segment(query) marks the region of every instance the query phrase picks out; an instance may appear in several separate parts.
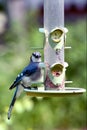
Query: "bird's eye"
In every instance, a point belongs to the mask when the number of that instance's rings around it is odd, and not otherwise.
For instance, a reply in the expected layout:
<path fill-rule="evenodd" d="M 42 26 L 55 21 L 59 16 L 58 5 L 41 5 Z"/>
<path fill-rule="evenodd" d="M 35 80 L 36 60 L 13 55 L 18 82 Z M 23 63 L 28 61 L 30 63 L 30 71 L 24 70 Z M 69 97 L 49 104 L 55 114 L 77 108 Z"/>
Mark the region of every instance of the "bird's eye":
<path fill-rule="evenodd" d="M 32 55 L 36 58 L 40 58 L 41 57 L 40 53 L 34 53 L 36 52 L 32 53 Z"/>
<path fill-rule="evenodd" d="M 38 55 L 36 56 L 34 57 L 36 58 L 40 58 L 42 56 Z"/>

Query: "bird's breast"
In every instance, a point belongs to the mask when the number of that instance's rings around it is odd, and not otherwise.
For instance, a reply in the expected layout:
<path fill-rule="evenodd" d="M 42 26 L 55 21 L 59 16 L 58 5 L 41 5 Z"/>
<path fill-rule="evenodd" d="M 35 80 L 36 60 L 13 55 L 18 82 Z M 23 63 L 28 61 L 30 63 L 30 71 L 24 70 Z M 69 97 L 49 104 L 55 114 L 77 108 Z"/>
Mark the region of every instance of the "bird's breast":
<path fill-rule="evenodd" d="M 30 76 L 31 81 L 35 81 L 39 79 L 40 78 L 42 74 L 41 73 L 41 69 L 38 69 L 37 71 Z"/>

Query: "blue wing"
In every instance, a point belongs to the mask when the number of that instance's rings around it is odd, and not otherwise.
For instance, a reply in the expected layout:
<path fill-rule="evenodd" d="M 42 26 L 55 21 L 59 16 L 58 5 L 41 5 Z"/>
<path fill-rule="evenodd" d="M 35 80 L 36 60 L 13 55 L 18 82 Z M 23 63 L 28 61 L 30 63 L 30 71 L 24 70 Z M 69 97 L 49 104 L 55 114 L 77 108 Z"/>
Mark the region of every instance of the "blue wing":
<path fill-rule="evenodd" d="M 38 67 L 38 63 L 33 62 L 35 63 L 31 62 L 27 67 L 25 67 L 23 71 L 18 75 L 16 79 L 10 87 L 9 89 L 12 89 L 18 85 L 24 76 L 30 76 L 37 71 Z"/>

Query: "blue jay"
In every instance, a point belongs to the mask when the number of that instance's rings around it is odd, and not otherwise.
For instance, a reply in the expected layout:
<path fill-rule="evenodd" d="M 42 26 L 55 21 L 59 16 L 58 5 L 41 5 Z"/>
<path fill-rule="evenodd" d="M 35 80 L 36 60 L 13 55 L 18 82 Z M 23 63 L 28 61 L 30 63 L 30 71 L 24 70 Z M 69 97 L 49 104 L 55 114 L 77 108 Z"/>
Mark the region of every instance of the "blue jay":
<path fill-rule="evenodd" d="M 16 79 L 10 87 L 9 89 L 11 90 L 12 89 L 16 87 L 16 90 L 14 94 L 13 98 L 9 107 L 8 114 L 8 118 L 9 120 L 11 116 L 11 112 L 16 100 L 20 95 L 23 91 L 24 89 L 24 88 L 28 87 L 31 88 L 32 81 L 34 81 L 38 80 L 41 76 L 42 74 L 41 73 L 41 69 L 42 65 L 38 65 L 41 63 L 41 56 L 40 52 L 36 52 L 32 53 L 32 56 L 30 57 L 30 61 L 29 65 L 25 67 L 23 71 L 18 75 Z"/>

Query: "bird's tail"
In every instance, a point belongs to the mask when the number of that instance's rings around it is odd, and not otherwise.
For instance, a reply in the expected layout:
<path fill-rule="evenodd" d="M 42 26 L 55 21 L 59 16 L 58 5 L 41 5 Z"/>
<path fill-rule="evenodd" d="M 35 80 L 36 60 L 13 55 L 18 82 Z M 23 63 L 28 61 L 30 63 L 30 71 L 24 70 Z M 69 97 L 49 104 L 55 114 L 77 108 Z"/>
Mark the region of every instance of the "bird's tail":
<path fill-rule="evenodd" d="M 10 119 L 12 110 L 16 100 L 17 88 L 14 94 L 13 98 L 9 107 L 8 114 L 8 119 Z"/>

